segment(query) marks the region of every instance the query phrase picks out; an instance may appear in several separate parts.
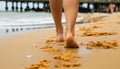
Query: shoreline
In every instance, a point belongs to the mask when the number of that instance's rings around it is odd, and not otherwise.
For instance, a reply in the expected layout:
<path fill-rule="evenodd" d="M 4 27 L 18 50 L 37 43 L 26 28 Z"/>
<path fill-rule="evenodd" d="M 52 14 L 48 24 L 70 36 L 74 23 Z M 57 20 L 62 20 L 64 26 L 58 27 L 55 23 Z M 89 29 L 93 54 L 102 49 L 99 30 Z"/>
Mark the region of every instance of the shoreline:
<path fill-rule="evenodd" d="M 42 16 L 38 16 L 37 14 L 44 15 L 46 15 L 44 13 L 42 14 L 41 13 L 33 14 L 31 15 L 37 15 L 38 18 L 36 19 L 34 17 L 32 18 L 36 20 L 34 20 L 33 19 L 31 23 L 28 18 L 27 19 L 28 15 L 27 16 L 23 16 L 21 15 L 25 13 L 20 14 L 22 13 L 18 14 L 21 16 L 16 18 L 19 19 L 17 20 L 11 20 L 9 19 L 11 16 L 12 15 L 10 14 L 7 16 L 10 16 L 10 17 L 6 18 L 4 16 L 6 15 L 1 14 L 3 15 L 2 22 L 0 25 L 0 34 L 1 32 L 0 37 L 4 37 L 4 35 L 8 35 L 14 33 L 12 34 L 16 33 L 15 34 L 25 30 L 25 31 L 34 30 L 42 29 L 47 28 L 51 28 L 55 27 L 54 22 L 50 20 L 52 20 L 53 19 L 49 16 L 52 14 L 47 15 L 48 17 L 43 20 L 42 22 L 41 24 L 41 18 L 40 20 L 38 19 Z M 96 18 L 95 15 L 99 15 L 96 17 L 100 17 L 106 15 L 103 13 L 96 13 L 92 14 L 90 13 L 86 14 L 82 14 L 78 13 L 78 16 L 76 22 L 78 24 L 80 24 L 88 22 L 89 23 L 90 22 L 90 18 Z M 63 17 L 62 22 L 64 26 L 65 24 L 64 14 L 63 12 Z M 32 12 L 27 12 L 27 14 L 28 14 Z M 13 15 L 13 17 L 11 18 L 15 18 L 15 16 Z M 12 12 L 5 12 L 7 13 L 11 13 Z M 16 14 L 15 13 L 14 11 L 12 14 Z M 31 18 L 30 16 L 30 21 L 31 19 Z M 26 19 L 23 19 L 24 17 Z M 44 21 L 45 19 L 45 22 L 43 22 Z M 34 13 L 33 11 L 32 13 Z M 21 18 L 22 16 L 23 18 Z M 49 18 L 51 19 L 48 19 Z M 37 20 L 39 21 L 36 21 Z"/>

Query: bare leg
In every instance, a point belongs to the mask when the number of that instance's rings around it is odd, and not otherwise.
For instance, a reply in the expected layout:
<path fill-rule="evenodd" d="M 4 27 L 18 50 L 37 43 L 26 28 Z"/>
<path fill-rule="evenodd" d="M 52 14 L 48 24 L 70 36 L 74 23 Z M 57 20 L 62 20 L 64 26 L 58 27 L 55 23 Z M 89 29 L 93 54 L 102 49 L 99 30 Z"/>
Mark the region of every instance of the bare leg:
<path fill-rule="evenodd" d="M 66 26 L 66 47 L 71 48 L 78 48 L 79 47 L 77 43 L 74 38 L 74 29 L 76 21 L 78 10 L 78 0 L 63 0 L 63 5 L 66 18 L 66 23 L 67 21 Z"/>
<path fill-rule="evenodd" d="M 50 2 L 50 6 L 51 10 L 54 20 L 56 26 L 56 30 L 57 34 L 56 41 L 60 42 L 64 41 L 63 34 L 63 29 L 61 21 L 62 15 L 62 5 L 63 1 L 61 0 L 49 0 Z"/>

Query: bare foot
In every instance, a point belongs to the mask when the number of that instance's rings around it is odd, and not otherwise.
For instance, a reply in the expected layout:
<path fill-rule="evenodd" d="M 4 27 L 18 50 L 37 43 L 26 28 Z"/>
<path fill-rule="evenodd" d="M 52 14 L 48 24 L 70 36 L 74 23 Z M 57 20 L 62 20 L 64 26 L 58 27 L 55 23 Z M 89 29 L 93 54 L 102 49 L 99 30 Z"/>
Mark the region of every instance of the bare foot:
<path fill-rule="evenodd" d="M 78 44 L 77 43 L 74 39 L 74 36 L 71 34 L 67 34 L 66 37 L 66 44 L 65 48 L 79 48 Z"/>
<path fill-rule="evenodd" d="M 57 42 L 64 42 L 64 40 L 63 36 L 57 36 L 56 39 Z"/>

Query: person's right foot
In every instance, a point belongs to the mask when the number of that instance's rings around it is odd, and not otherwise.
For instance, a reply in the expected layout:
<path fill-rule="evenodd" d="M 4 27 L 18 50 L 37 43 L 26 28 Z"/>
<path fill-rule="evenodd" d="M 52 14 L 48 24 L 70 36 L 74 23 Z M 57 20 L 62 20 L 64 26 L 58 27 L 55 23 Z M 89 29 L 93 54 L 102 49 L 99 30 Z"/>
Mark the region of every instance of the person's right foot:
<path fill-rule="evenodd" d="M 65 48 L 79 48 L 79 47 L 76 41 L 75 40 L 73 35 L 71 34 L 66 34 L 66 44 Z"/>

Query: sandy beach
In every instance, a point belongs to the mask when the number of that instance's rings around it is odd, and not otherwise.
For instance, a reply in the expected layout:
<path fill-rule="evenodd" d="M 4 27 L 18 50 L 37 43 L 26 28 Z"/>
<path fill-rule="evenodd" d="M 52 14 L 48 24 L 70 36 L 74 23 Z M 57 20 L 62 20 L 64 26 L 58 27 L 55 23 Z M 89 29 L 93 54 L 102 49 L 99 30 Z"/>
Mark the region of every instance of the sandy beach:
<path fill-rule="evenodd" d="M 30 31 L 26 33 L 19 34 L 4 38 L 0 39 L 0 69 L 24 69 L 32 64 L 36 64 L 39 63 L 40 60 L 50 60 L 50 67 L 48 68 L 44 68 L 46 69 L 120 69 L 120 13 L 114 13 L 112 14 L 107 14 L 103 17 L 94 19 L 91 18 L 90 21 L 91 19 L 90 23 L 76 24 L 76 31 L 75 37 L 80 47 L 79 49 L 70 49 L 64 48 L 65 44 L 64 42 L 56 42 L 54 41 L 55 35 L 55 28 L 45 29 L 33 31 Z M 87 49 L 87 43 L 91 41 L 104 41 L 111 42 L 115 41 L 119 44 L 117 46 L 109 48 L 93 47 L 91 48 L 93 49 Z M 66 61 L 58 59 L 54 59 L 53 56 L 66 52 L 67 51 L 71 51 L 79 55 L 81 57 L 79 58 L 71 58 L 70 61 Z M 55 65 L 55 64 L 59 65 L 63 62 L 79 62 L 80 64 L 80 66 L 70 67 L 59 66 L 56 68 Z M 58 49 L 60 50 L 58 52 L 54 51 L 51 52 L 47 50 L 39 49 L 42 47 L 48 46 L 46 45 L 49 45 L 53 47 L 51 48 L 55 50 Z M 100 34 L 94 35 L 93 32 L 98 32 L 116 33 L 114 34 Z M 86 30 L 88 35 L 89 31 L 90 29 L 90 34 L 89 36 L 84 34 L 84 33 Z M 42 69 L 44 69 L 43 68 L 39 68 Z M 92 35 L 91 33 L 92 30 Z"/>

